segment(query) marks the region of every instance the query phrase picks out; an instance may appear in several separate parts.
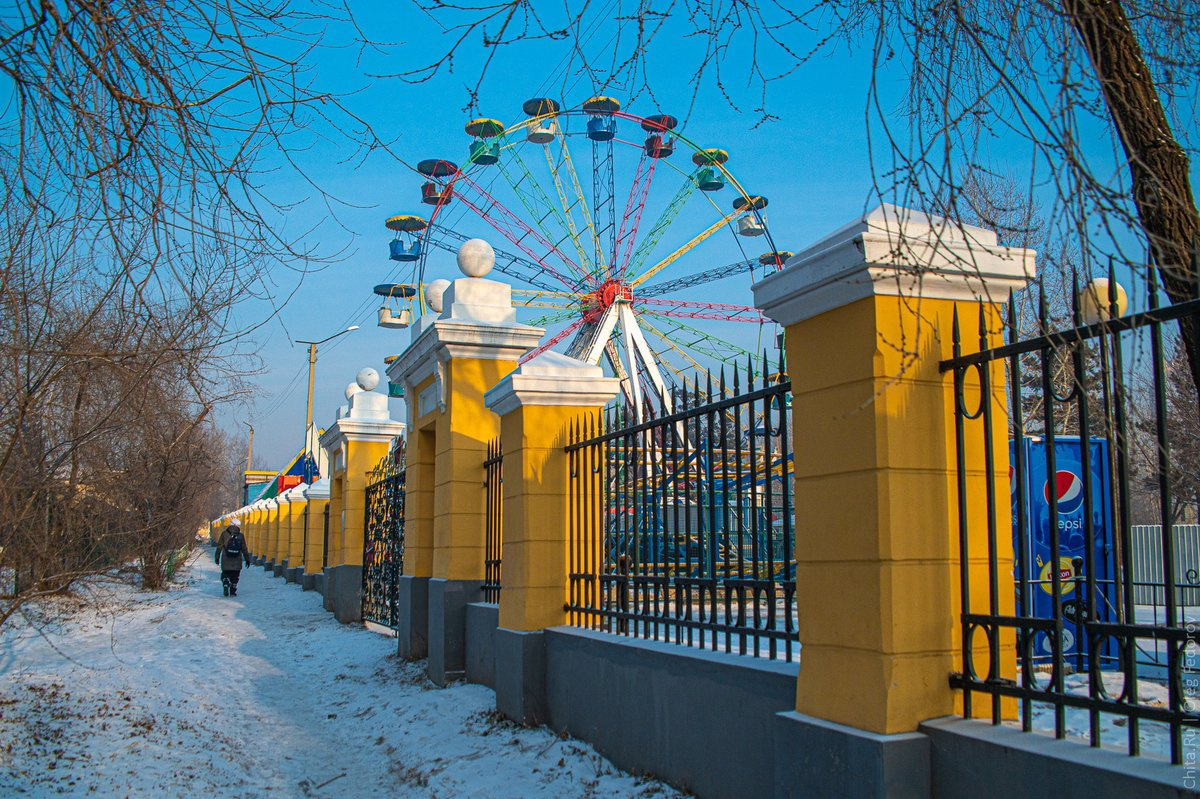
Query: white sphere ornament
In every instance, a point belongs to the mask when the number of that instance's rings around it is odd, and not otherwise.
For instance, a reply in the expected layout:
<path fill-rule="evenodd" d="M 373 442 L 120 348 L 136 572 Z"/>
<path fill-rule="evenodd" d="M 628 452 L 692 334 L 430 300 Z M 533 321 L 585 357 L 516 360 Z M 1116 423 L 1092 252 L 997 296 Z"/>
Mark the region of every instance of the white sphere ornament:
<path fill-rule="evenodd" d="M 1079 306 L 1081 318 L 1085 324 L 1094 324 L 1100 321 L 1112 318 L 1111 307 L 1115 303 L 1116 316 L 1123 316 L 1128 308 L 1128 298 L 1124 289 L 1119 283 L 1115 284 L 1115 299 L 1110 301 L 1110 281 L 1105 278 L 1095 278 L 1088 283 L 1080 290 L 1079 299 Z"/>
<path fill-rule="evenodd" d="M 443 307 L 443 296 L 445 291 L 450 285 L 450 281 L 440 278 L 429 282 L 425 288 L 425 295 L 426 303 L 430 310 L 438 314 L 442 313 Z"/>
<path fill-rule="evenodd" d="M 369 367 L 365 367 L 358 372 L 356 376 L 356 384 L 364 391 L 371 391 L 377 387 L 380 380 L 378 372 L 373 368 Z"/>
<path fill-rule="evenodd" d="M 485 240 L 478 238 L 473 238 L 463 243 L 457 253 L 457 261 L 460 271 L 469 278 L 481 278 L 487 275 L 493 269 L 495 262 L 495 252 L 491 245 Z"/>
<path fill-rule="evenodd" d="M 353 382 L 348 384 L 344 392 L 344 395 L 347 400 L 350 400 L 352 396 L 363 391 L 360 387 L 357 382 Z"/>

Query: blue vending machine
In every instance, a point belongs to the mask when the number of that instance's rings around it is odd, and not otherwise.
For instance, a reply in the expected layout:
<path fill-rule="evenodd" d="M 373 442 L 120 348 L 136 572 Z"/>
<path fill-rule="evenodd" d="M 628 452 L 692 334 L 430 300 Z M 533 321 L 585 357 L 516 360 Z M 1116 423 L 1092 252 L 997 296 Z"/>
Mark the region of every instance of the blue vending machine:
<path fill-rule="evenodd" d="M 1081 438 L 1063 436 L 1054 438 L 1055 479 L 1047 480 L 1046 443 L 1041 437 L 1026 437 L 1010 443 L 1010 478 L 1013 510 L 1015 569 L 1024 569 L 1032 605 L 1024 613 L 1041 618 L 1052 618 L 1054 602 L 1051 543 L 1050 502 L 1057 503 L 1059 538 L 1058 566 L 1064 618 L 1062 654 L 1068 666 L 1086 666 L 1087 637 L 1082 624 L 1086 607 L 1086 560 L 1085 517 L 1090 512 L 1094 530 L 1093 564 L 1095 585 L 1094 605 L 1097 622 L 1116 622 L 1116 574 L 1113 541 L 1114 529 L 1108 447 L 1105 439 L 1091 438 L 1085 465 Z M 1021 558 L 1016 507 L 1018 489 L 1024 492 L 1028 531 L 1025 555 Z M 1038 631 L 1033 643 L 1034 663 L 1048 663 L 1053 660 L 1048 634 Z M 1100 656 L 1103 669 L 1119 668 L 1116 643 L 1108 638 Z M 1015 475 L 1015 446 L 1023 446 L 1026 469 L 1024 485 L 1018 487 Z M 1091 504 L 1086 507 L 1083 479 L 1085 467 L 1091 474 Z M 1019 574 L 1013 574 L 1020 606 Z"/>

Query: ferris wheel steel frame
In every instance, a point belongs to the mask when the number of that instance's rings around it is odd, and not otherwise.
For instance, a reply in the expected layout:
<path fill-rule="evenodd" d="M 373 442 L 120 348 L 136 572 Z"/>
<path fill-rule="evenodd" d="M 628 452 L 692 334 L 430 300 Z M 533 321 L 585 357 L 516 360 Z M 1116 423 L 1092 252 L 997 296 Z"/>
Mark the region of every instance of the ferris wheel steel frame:
<path fill-rule="evenodd" d="M 619 110 L 600 115 L 580 108 L 557 109 L 551 113 L 537 114 L 506 128 L 496 120 L 473 120 L 478 132 L 484 122 L 501 132 L 477 136 L 463 168 L 446 161 L 449 168 L 443 176 L 422 172 L 428 180 L 422 194 L 435 200 L 415 273 L 417 288 L 422 288 L 426 260 L 431 246 L 454 252 L 468 237 L 440 221 L 448 204 L 456 200 L 508 242 L 495 249 L 495 269 L 535 288 L 513 292 L 525 296 L 524 307 L 549 309 L 545 322 L 559 322 L 576 317 L 526 358 L 531 358 L 573 336 L 566 353 L 592 364 L 606 359 L 639 419 L 643 418 L 645 401 L 652 395 L 667 413 L 671 412 L 671 392 L 660 368 L 660 361 L 676 378 L 681 374 L 663 356 L 668 350 L 698 368 L 700 364 L 677 341 L 640 316 L 651 317 L 698 335 L 688 344 L 706 357 L 726 362 L 729 357 L 754 356 L 743 349 L 684 325 L 682 320 L 766 323 L 760 311 L 750 306 L 664 298 L 666 294 L 755 270 L 756 266 L 781 268 L 788 253 L 777 252 L 763 213 L 766 199 L 749 194 L 727 167 L 724 151 L 703 149 L 676 130 L 669 116 L 643 117 Z M 731 229 L 738 218 L 751 217 L 769 246 L 766 255 L 642 286 L 721 230 Z M 571 154 L 569 139 L 584 134 L 565 129 L 571 118 L 605 118 L 635 123 L 651 134 L 644 145 L 614 136 L 600 141 L 590 135 L 593 162 L 590 207 Z M 698 190 L 720 217 L 646 269 L 651 254 Z M 685 178 L 641 240 L 638 236 L 660 161 Z M 641 149 L 618 224 L 614 150 L 617 143 Z M 533 222 L 533 227 L 475 179 L 478 170 L 493 166 Z M 732 211 L 723 211 L 697 180 L 706 168 L 720 173 L 721 185 L 731 186 L 737 194 Z M 520 153 L 525 147 L 539 148 L 549 171 L 557 205 Z M 692 149 L 695 169 L 683 170 L 666 159 L 680 144 Z M 643 326 L 667 346 L 658 352 L 648 343 Z M 661 132 L 659 155 L 651 152 L 655 129 Z M 654 121 L 670 120 L 670 127 L 654 127 Z M 617 341 L 623 349 L 627 363 L 621 362 Z M 696 346 L 714 341 L 724 346 Z M 490 160 L 476 162 L 481 153 Z"/>

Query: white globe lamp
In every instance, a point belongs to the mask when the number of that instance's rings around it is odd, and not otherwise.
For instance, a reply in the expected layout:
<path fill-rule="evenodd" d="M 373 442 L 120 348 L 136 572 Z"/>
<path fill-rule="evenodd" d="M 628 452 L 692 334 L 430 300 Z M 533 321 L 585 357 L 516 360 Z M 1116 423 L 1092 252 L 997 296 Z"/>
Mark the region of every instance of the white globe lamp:
<path fill-rule="evenodd" d="M 457 261 L 460 271 L 469 278 L 481 278 L 487 275 L 493 269 L 495 262 L 495 253 L 491 245 L 485 240 L 478 238 L 473 238 L 463 243 L 457 253 Z"/>
<path fill-rule="evenodd" d="M 356 384 L 364 391 L 371 391 L 377 387 L 380 380 L 378 372 L 373 368 L 367 367 L 360 370 L 356 376 Z"/>
<path fill-rule="evenodd" d="M 1081 318 L 1085 324 L 1093 324 L 1112 318 L 1111 306 L 1115 304 L 1116 316 L 1123 316 L 1128 308 L 1128 298 L 1124 289 L 1119 283 L 1115 284 L 1115 299 L 1110 302 L 1110 281 L 1105 278 L 1096 278 L 1087 283 L 1080 291 L 1078 300 Z"/>
<path fill-rule="evenodd" d="M 425 294 L 426 304 L 432 312 L 441 314 L 443 309 L 443 297 L 445 290 L 449 287 L 450 283 L 448 280 L 439 278 L 432 281 L 425 286 Z"/>

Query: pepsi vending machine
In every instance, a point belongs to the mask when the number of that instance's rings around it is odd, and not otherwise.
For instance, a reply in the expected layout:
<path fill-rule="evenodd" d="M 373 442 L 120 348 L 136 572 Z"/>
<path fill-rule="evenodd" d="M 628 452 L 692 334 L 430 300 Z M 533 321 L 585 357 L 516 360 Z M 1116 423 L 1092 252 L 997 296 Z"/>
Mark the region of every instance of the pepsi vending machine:
<path fill-rule="evenodd" d="M 1114 528 L 1107 440 L 1091 438 L 1085 463 L 1081 438 L 1061 436 L 1054 439 L 1055 479 L 1047 479 L 1046 442 L 1041 437 L 1026 437 L 1010 443 L 1014 550 L 1019 555 L 1013 569 L 1024 569 L 1032 605 L 1024 613 L 1041 618 L 1052 618 L 1054 609 L 1053 562 L 1051 546 L 1050 501 L 1057 503 L 1059 538 L 1058 567 L 1064 619 L 1062 655 L 1068 666 L 1086 666 L 1087 637 L 1082 624 L 1086 609 L 1086 557 L 1085 518 L 1090 512 L 1094 531 L 1093 565 L 1095 586 L 1094 605 L 1097 622 L 1116 622 L 1116 574 L 1113 542 Z M 1016 507 L 1018 488 L 1024 493 L 1028 528 L 1025 556 L 1021 558 Z M 1047 633 L 1037 632 L 1033 644 L 1033 662 L 1051 663 L 1053 657 Z M 1102 668 L 1118 669 L 1118 652 L 1114 640 L 1108 638 L 1101 654 Z M 1017 487 L 1015 473 L 1015 446 L 1023 446 L 1026 468 L 1025 485 Z M 1091 504 L 1086 508 L 1083 481 L 1085 467 L 1091 473 Z M 1017 581 L 1018 604 L 1020 587 Z"/>

